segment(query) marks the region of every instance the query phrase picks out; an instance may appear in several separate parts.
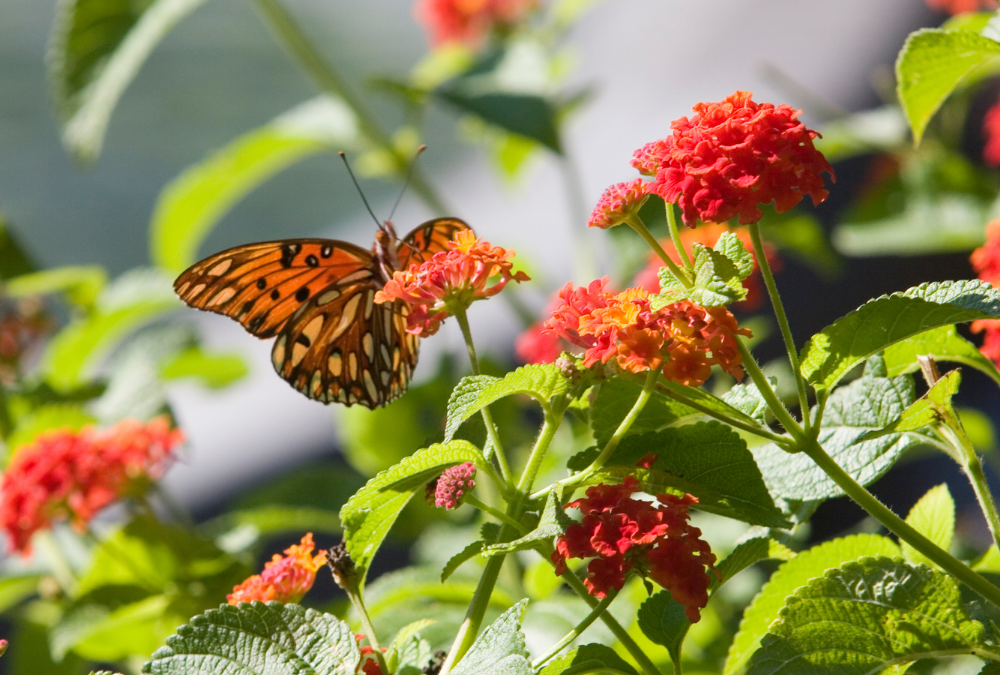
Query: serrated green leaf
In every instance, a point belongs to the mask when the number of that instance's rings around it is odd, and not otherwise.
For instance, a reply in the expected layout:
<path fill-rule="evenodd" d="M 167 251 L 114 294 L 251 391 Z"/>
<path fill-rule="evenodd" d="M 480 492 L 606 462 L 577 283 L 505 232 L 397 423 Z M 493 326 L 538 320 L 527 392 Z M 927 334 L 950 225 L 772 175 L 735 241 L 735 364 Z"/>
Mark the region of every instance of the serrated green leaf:
<path fill-rule="evenodd" d="M 915 399 L 915 389 L 910 375 L 891 378 L 874 376 L 870 367 L 861 378 L 835 390 L 829 397 L 818 441 L 829 455 L 859 482 L 867 485 L 884 475 L 906 449 L 925 442 L 919 434 L 911 433 L 902 434 L 896 433 L 865 440 L 868 434 L 882 429 L 898 418 Z M 771 442 L 750 448 L 772 495 L 790 500 L 808 501 L 830 499 L 844 493 L 805 453 L 789 454 Z"/>
<path fill-rule="evenodd" d="M 721 578 L 710 576 L 712 580 L 711 593 L 740 572 L 758 562 L 769 559 L 787 561 L 795 557 L 795 552 L 782 544 L 769 537 L 756 537 L 741 543 L 723 560 L 716 567 Z"/>
<path fill-rule="evenodd" d="M 450 558 L 442 570 L 441 575 L 441 581 L 444 582 L 464 563 L 473 558 L 481 553 L 486 544 L 483 540 L 478 540 L 469 544 L 461 551 Z"/>
<path fill-rule="evenodd" d="M 530 664 L 521 625 L 527 603 L 525 598 L 506 611 L 480 634 L 467 653 L 452 670 L 453 675 L 529 675 L 533 672 Z"/>
<path fill-rule="evenodd" d="M 933 328 L 985 318 L 1000 318 L 1000 293 L 989 284 L 977 280 L 926 283 L 903 292 L 877 298 L 839 319 L 809 340 L 801 352 L 802 373 L 816 389 L 831 389 L 849 370 L 870 356 L 896 343 Z"/>
<path fill-rule="evenodd" d="M 102 266 L 70 266 L 54 268 L 22 275 L 10 279 L 4 283 L 3 288 L 6 295 L 17 298 L 56 293 L 64 293 L 70 301 L 82 307 L 88 308 L 93 305 L 98 295 L 107 283 L 107 273 Z"/>
<path fill-rule="evenodd" d="M 96 419 L 85 411 L 83 406 L 75 404 L 48 404 L 35 409 L 26 415 L 18 419 L 13 431 L 7 440 L 8 454 L 8 460 L 19 449 L 35 441 L 41 434 L 59 429 L 68 429 L 74 431 L 79 431 L 85 427 L 96 423 Z"/>
<path fill-rule="evenodd" d="M 482 375 L 469 376 L 462 379 L 454 389 L 448 403 L 448 418 L 445 430 L 445 440 L 451 440 L 463 422 L 483 408 L 500 399 L 517 394 L 526 394 L 546 406 L 551 399 L 565 394 L 568 390 L 568 381 L 556 364 L 532 364 L 521 367 L 501 378 Z"/>
<path fill-rule="evenodd" d="M 947 31 L 936 29 L 923 29 L 911 34 L 901 50 L 896 64 L 897 94 L 913 131 L 915 143 L 919 144 L 930 119 L 952 92 L 958 87 L 967 85 L 986 77 L 1000 69 L 1000 43 L 966 30 Z"/>
<path fill-rule="evenodd" d="M 933 357 L 937 361 L 956 362 L 978 369 L 1000 385 L 1000 373 L 994 363 L 983 355 L 972 343 L 959 335 L 954 325 L 946 325 L 917 335 L 892 345 L 885 349 L 884 355 L 889 377 L 919 371 L 917 356 L 924 355 Z"/>
<path fill-rule="evenodd" d="M 208 387 L 214 389 L 223 388 L 238 381 L 247 375 L 248 367 L 243 357 L 236 353 L 207 353 L 196 346 L 180 352 L 160 365 L 160 376 L 165 380 L 196 378 L 200 380 Z"/>
<path fill-rule="evenodd" d="M 747 675 L 768 675 L 787 671 L 791 662 L 797 672 L 836 672 L 845 675 L 863 675 L 900 663 L 958 650 L 972 652 L 984 643 L 985 631 L 981 623 L 971 619 L 962 604 L 958 585 L 948 576 L 924 566 L 911 566 L 902 561 L 880 557 L 847 563 L 800 588 L 790 597 L 750 662 Z"/>
<path fill-rule="evenodd" d="M 766 423 L 769 406 L 754 383 L 748 380 L 742 383 L 734 385 L 730 390 L 723 395 L 721 400 L 752 418 L 762 425 Z M 777 386 L 777 379 L 769 376 L 767 380 L 773 389 Z"/>
<path fill-rule="evenodd" d="M 422 673 L 422 669 L 431 655 L 429 645 L 418 636 L 421 631 L 435 623 L 434 619 L 423 619 L 408 624 L 399 630 L 394 638 L 386 656 L 386 661 L 389 671 L 397 675 L 406 674 L 406 669 L 410 667 L 417 673 Z M 425 645 L 427 649 L 422 649 Z"/>
<path fill-rule="evenodd" d="M 752 455 L 743 439 L 730 428 L 714 421 L 669 428 L 662 431 L 627 436 L 605 465 L 605 474 L 617 467 L 658 483 L 658 478 L 664 478 L 677 489 L 684 489 L 699 497 L 699 508 L 756 524 L 772 527 L 788 527 L 788 523 L 775 506 Z M 650 468 L 665 475 L 648 474 L 636 468 L 636 463 L 650 453 L 657 456 Z M 680 478 L 683 482 L 673 480 L 669 477 Z"/>
<path fill-rule="evenodd" d="M 319 153 L 351 148 L 357 144 L 357 122 L 351 109 L 339 99 L 327 95 L 306 102 L 280 116 L 265 126 L 239 137 L 201 162 L 190 167 L 164 188 L 155 207 L 150 227 L 150 254 L 152 262 L 172 275 L 178 274 L 197 260 L 198 249 L 211 230 L 235 204 L 261 184 L 289 166 Z"/>
<path fill-rule="evenodd" d="M 335 617 L 296 605 L 285 605 L 275 602 L 264 604 L 256 601 L 235 606 L 224 605 L 194 618 L 167 640 L 167 645 L 154 653 L 152 659 L 144 665 L 142 672 L 148 675 L 189 675 L 194 672 L 224 672 L 230 675 L 353 675 L 361 656 L 350 626 Z"/>
<path fill-rule="evenodd" d="M 738 234 L 732 231 L 727 231 L 721 235 L 713 247 L 714 251 L 721 254 L 732 264 L 735 275 L 741 282 L 751 275 L 755 266 L 753 255 L 747 250 Z"/>
<path fill-rule="evenodd" d="M 891 539 L 877 535 L 863 534 L 833 540 L 800 553 L 792 559 L 784 563 L 771 577 L 744 612 L 739 631 L 732 642 L 723 671 L 723 675 L 733 675 L 742 671 L 772 623 L 777 618 L 786 598 L 811 579 L 819 577 L 829 569 L 838 567 L 843 563 L 871 556 L 884 556 L 891 557 L 900 555 L 900 549 Z"/>
<path fill-rule="evenodd" d="M 931 489 L 914 505 L 906 519 L 907 523 L 930 540 L 940 548 L 946 551 L 950 550 L 955 528 L 955 504 L 945 483 Z M 923 563 L 930 567 L 937 567 L 932 561 L 905 542 L 902 542 L 902 551 L 904 558 L 913 563 Z"/>
<path fill-rule="evenodd" d="M 205 0 L 144 0 L 140 2 L 93 0 L 60 0 L 50 40 L 49 73 L 63 125 L 63 142 L 75 155 L 85 160 L 95 159 L 100 153 L 108 123 L 115 106 L 150 54 L 176 24 L 203 4 Z"/>
<path fill-rule="evenodd" d="M 567 526 L 573 522 L 565 512 L 559 498 L 559 490 L 552 490 L 548 496 L 537 527 L 527 534 L 513 541 L 485 546 L 481 552 L 484 557 L 510 553 L 534 548 L 540 541 L 550 541 L 555 537 L 563 534 Z"/>
<path fill-rule="evenodd" d="M 610 673 L 614 675 L 637 675 L 637 671 L 616 653 L 612 648 L 602 644 L 595 643 L 579 646 L 555 658 L 539 671 L 537 675 L 585 675 L 589 673 Z"/>
<path fill-rule="evenodd" d="M 653 310 L 686 299 L 704 307 L 713 307 L 741 301 L 746 298 L 747 291 L 742 282 L 753 271 L 753 259 L 735 233 L 727 232 L 719 240 L 713 250 L 695 242 L 692 248 L 694 269 L 693 287 L 687 289 L 665 266 L 659 270 L 661 292 L 650 300 Z"/>
<path fill-rule="evenodd" d="M 866 440 L 890 434 L 917 431 L 931 425 L 951 411 L 951 398 L 957 393 L 961 380 L 961 371 L 953 370 L 944 376 L 919 399 L 904 410 L 897 419 L 882 429 L 865 434 L 862 438 Z"/>
<path fill-rule="evenodd" d="M 448 467 L 465 462 L 473 462 L 481 469 L 486 467 L 481 451 L 468 441 L 455 440 L 444 444 L 436 444 L 418 451 L 398 464 L 374 477 L 342 507 L 340 514 L 347 548 L 355 564 L 360 579 L 363 584 L 372 559 L 401 511 L 416 491 Z"/>

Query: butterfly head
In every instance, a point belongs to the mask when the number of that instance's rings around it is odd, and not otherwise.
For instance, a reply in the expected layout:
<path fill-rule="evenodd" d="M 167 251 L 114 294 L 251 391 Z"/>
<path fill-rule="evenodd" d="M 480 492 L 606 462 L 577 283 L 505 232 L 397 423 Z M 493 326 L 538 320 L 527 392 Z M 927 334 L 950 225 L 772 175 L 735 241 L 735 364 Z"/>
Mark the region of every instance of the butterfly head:
<path fill-rule="evenodd" d="M 399 241 L 391 221 L 387 220 L 379 225 L 379 229 L 376 233 L 372 251 L 373 255 L 379 266 L 384 281 L 391 279 L 394 272 L 400 269 L 400 265 L 397 250 Z"/>

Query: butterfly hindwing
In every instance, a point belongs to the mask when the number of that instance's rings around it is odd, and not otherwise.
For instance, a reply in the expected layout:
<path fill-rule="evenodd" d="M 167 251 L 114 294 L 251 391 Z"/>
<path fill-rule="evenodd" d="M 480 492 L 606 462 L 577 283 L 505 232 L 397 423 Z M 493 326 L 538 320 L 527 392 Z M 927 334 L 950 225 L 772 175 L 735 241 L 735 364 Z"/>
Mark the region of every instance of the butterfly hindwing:
<path fill-rule="evenodd" d="M 277 340 L 272 351 L 272 361 L 276 371 L 296 389 L 308 397 L 328 403 L 335 402 L 351 405 L 358 403 L 370 408 L 382 406 L 400 396 L 405 391 L 417 359 L 418 338 L 405 333 L 405 308 L 401 303 L 378 304 L 373 301 L 378 286 L 372 282 L 326 289 L 294 316 Z M 332 299 L 322 303 L 324 296 Z"/>
<path fill-rule="evenodd" d="M 274 337 L 304 304 L 335 282 L 341 284 L 370 280 L 374 272 L 372 254 L 350 243 L 323 239 L 293 239 L 246 245 L 230 249 L 206 258 L 185 271 L 175 282 L 174 287 L 181 299 L 192 307 L 226 315 L 239 321 L 251 333 L 261 338 Z"/>
<path fill-rule="evenodd" d="M 453 239 L 455 234 L 463 230 L 472 229 L 464 222 L 455 218 L 439 218 L 425 222 L 417 227 L 400 240 L 398 251 L 398 257 L 401 269 L 406 270 L 413 263 L 419 264 L 431 258 L 435 253 L 448 250 L 447 243 Z"/>

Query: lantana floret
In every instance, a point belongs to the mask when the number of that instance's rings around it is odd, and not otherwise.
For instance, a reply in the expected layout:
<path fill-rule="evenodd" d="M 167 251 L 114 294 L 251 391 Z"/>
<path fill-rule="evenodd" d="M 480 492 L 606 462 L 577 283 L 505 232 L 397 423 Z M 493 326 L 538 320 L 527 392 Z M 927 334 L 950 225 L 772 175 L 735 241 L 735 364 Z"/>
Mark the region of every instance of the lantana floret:
<path fill-rule="evenodd" d="M 263 602 L 276 601 L 287 603 L 297 603 L 313 586 L 317 570 L 326 564 L 327 556 L 326 550 L 313 555 L 315 546 L 311 532 L 304 535 L 299 544 L 293 545 L 286 549 L 283 555 L 275 554 L 270 561 L 265 564 L 265 568 L 261 574 L 252 576 L 234 588 L 232 593 L 227 596 L 227 600 L 230 605 L 236 605 L 242 602 L 259 601 Z"/>

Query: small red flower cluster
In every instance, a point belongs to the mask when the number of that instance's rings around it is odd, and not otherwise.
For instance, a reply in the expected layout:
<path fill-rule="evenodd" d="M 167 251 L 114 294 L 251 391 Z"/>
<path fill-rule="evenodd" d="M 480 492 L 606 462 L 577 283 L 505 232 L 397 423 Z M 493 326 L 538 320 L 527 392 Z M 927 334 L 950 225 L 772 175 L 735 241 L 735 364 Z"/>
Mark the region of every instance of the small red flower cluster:
<path fill-rule="evenodd" d="M 649 196 L 646 184 L 641 177 L 632 181 L 614 184 L 605 190 L 588 220 L 587 227 L 598 227 L 604 229 L 616 226 L 633 218 Z"/>
<path fill-rule="evenodd" d="M 599 485 L 588 488 L 586 497 L 570 503 L 566 507 L 579 508 L 583 514 L 583 520 L 568 527 L 558 539 L 552 558 L 558 574 L 565 572 L 567 558 L 593 558 L 588 565 L 588 577 L 583 581 L 592 595 L 602 598 L 613 588 L 621 590 L 629 572 L 634 571 L 641 576 L 647 577 L 669 591 L 674 599 L 685 607 L 685 612 L 691 623 L 700 620 L 700 611 L 708 602 L 709 578 L 705 567 L 713 569 L 716 558 L 707 543 L 700 538 L 702 532 L 689 524 L 689 507 L 697 503 L 698 499 L 689 494 L 682 497 L 666 494 L 657 495 L 659 506 L 647 501 L 632 499 L 631 494 L 640 491 L 639 481 L 629 475 L 621 485 Z"/>
<path fill-rule="evenodd" d="M 326 563 L 327 558 L 325 550 L 313 557 L 314 545 L 312 533 L 307 533 L 301 540 L 300 544 L 293 545 L 284 551 L 284 556 L 276 554 L 265 565 L 265 569 L 261 574 L 252 576 L 234 588 L 232 593 L 226 596 L 229 605 L 236 605 L 241 602 L 259 601 L 263 602 L 276 601 L 287 603 L 297 603 L 313 585 L 317 570 Z"/>
<path fill-rule="evenodd" d="M 690 386 L 699 386 L 709 378 L 713 364 L 718 366 L 741 381 L 743 374 L 736 335 L 751 335 L 748 329 L 740 329 L 732 314 L 723 307 L 704 308 L 687 301 L 678 302 L 653 311 L 650 306 L 649 293 L 641 288 L 632 288 L 616 295 L 605 290 L 609 278 L 605 277 L 585 287 L 575 287 L 569 282 L 559 293 L 561 303 L 544 324 L 546 332 L 584 349 L 583 364 L 588 367 L 614 359 L 621 369 L 635 373 L 661 369 L 667 379 Z"/>
<path fill-rule="evenodd" d="M 807 129 L 796 117 L 801 113 L 786 105 L 756 104 L 750 92 L 738 91 L 721 102 L 695 104 L 692 118 L 682 117 L 671 124 L 673 135 L 646 145 L 634 152 L 632 165 L 642 173 L 654 177 L 645 190 L 658 194 L 666 201 L 680 206 L 684 223 L 692 227 L 701 222 L 723 222 L 739 215 L 741 224 L 756 222 L 764 215 L 758 206 L 774 201 L 777 212 L 789 211 L 807 194 L 816 205 L 827 198 L 822 176 L 824 172 L 833 177 L 833 169 L 812 143 L 818 132 Z"/>
<path fill-rule="evenodd" d="M 935 10 L 944 11 L 954 15 L 962 13 L 978 11 L 981 7 L 987 10 L 994 10 L 998 8 L 998 3 L 994 0 L 926 0 L 928 7 Z"/>
<path fill-rule="evenodd" d="M 720 237 L 729 230 L 736 233 L 754 258 L 754 272 L 742 283 L 747 290 L 747 297 L 741 302 L 732 306 L 745 311 L 754 311 L 761 306 L 764 296 L 763 283 L 748 229 L 744 227 L 731 228 L 724 224 L 708 223 L 694 229 L 685 229 L 680 232 L 682 243 L 690 257 L 693 244 L 698 243 L 710 248 L 714 247 Z M 664 266 L 659 257 L 651 253 L 648 264 L 634 279 L 635 285 L 654 294 L 660 291 L 658 272 Z M 782 262 L 774 247 L 765 242 L 765 255 L 773 273 L 780 270 Z M 668 256 L 678 265 L 682 264 L 681 257 L 670 239 L 665 239 L 660 242 Z"/>
<path fill-rule="evenodd" d="M 530 279 L 523 271 L 513 272 L 511 259 L 516 252 L 495 247 L 475 237 L 469 229 L 456 234 L 454 240 L 447 242 L 451 250 L 437 253 L 429 260 L 419 265 L 414 264 L 406 271 L 397 271 L 375 298 L 375 302 L 382 303 L 400 300 L 408 306 L 407 332 L 424 337 L 435 334 L 444 320 L 457 310 L 461 311 L 467 308 L 473 301 L 490 297 L 500 292 L 509 281 L 526 281 Z M 487 286 L 492 277 L 500 277 L 493 285 Z"/>
<path fill-rule="evenodd" d="M 998 100 L 987 112 L 984 118 L 983 125 L 983 131 L 985 142 L 983 153 L 983 161 L 988 165 L 994 167 L 1000 167 L 1000 100 Z"/>
<path fill-rule="evenodd" d="M 537 4 L 537 0 L 419 0 L 414 8 L 415 16 L 427 29 L 431 35 L 431 42 L 436 46 L 441 44 L 458 42 L 474 47 L 479 45 L 482 41 L 493 29 L 513 24 L 524 18 Z"/>
<path fill-rule="evenodd" d="M 995 220 L 987 224 L 986 229 L 987 239 L 983 246 L 974 250 L 970 257 L 971 263 L 979 278 L 1000 289 L 1000 220 Z M 982 353 L 1000 367 L 1000 320 L 990 319 L 983 319 L 972 322 L 970 330 L 974 333 L 984 332 L 984 342 L 980 349 Z"/>
<path fill-rule="evenodd" d="M 378 659 L 375 656 L 374 648 L 369 645 L 360 646 L 362 641 L 366 640 L 366 635 L 362 633 L 355 633 L 355 638 L 360 647 L 361 659 L 356 670 L 356 675 L 383 675 Z M 386 648 L 382 648 L 382 652 L 386 652 Z"/>
<path fill-rule="evenodd" d="M 78 432 L 63 430 L 50 431 L 38 437 L 32 444 L 17 450 L 0 482 L 0 520 L 13 549 L 24 554 L 29 552 L 31 539 L 35 532 L 49 528 L 56 522 L 67 520 L 78 530 L 83 530 L 99 511 L 120 498 L 145 491 L 150 481 L 159 479 L 172 461 L 174 449 L 183 441 L 183 433 L 171 427 L 167 417 L 160 417 L 146 424 L 129 419 L 101 432 L 90 428 Z"/>
<path fill-rule="evenodd" d="M 466 462 L 446 469 L 434 482 L 434 503 L 436 507 L 452 510 L 460 506 L 465 495 L 473 489 L 476 483 L 475 478 L 477 471 L 476 466 L 471 462 Z"/>

